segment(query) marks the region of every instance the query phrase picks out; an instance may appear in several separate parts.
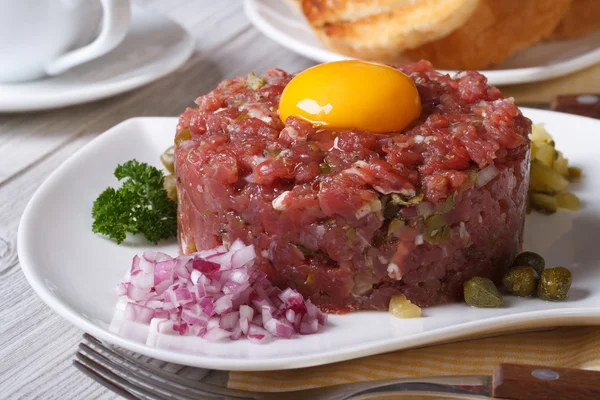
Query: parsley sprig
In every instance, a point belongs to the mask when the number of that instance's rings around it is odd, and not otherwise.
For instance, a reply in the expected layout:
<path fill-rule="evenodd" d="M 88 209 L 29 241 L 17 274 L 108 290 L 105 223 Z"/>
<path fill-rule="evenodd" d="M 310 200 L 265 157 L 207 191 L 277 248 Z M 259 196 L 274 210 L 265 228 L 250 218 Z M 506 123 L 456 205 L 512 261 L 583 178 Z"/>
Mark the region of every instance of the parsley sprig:
<path fill-rule="evenodd" d="M 149 241 L 153 243 L 176 236 L 177 232 L 177 204 L 170 199 L 163 187 L 164 174 L 156 168 L 140 162 L 134 159 L 116 167 L 114 173 L 115 177 L 122 182 L 122 186 L 117 189 L 109 187 L 95 200 L 92 210 L 94 221 L 92 227 L 93 232 L 105 235 L 113 239 L 119 244 L 126 238 L 126 233 L 141 234 Z"/>

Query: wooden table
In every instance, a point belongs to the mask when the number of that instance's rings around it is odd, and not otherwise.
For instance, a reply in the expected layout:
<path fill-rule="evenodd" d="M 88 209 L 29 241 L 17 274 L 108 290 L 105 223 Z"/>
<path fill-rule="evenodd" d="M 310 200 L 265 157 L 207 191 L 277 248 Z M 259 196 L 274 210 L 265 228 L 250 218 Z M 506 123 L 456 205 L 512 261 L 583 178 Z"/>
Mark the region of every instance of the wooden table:
<path fill-rule="evenodd" d="M 187 64 L 173 74 L 138 90 L 112 98 L 90 104 L 52 111 L 10 115 L 0 114 L 0 399 L 113 399 L 118 397 L 72 368 L 71 362 L 82 332 L 51 311 L 30 288 L 20 268 L 16 248 L 16 235 L 21 214 L 35 190 L 60 163 L 92 139 L 110 127 L 126 119 L 137 116 L 176 116 L 199 95 L 213 88 L 219 81 L 253 71 L 260 73 L 274 66 L 295 72 L 314 64 L 269 40 L 252 27 L 244 15 L 241 0 L 135 0 L 139 4 L 167 14 L 190 30 L 196 39 L 195 52 Z M 506 90 L 518 100 L 535 101 L 547 100 L 558 92 L 600 91 L 600 65 L 570 77 L 542 84 L 517 86 Z"/>

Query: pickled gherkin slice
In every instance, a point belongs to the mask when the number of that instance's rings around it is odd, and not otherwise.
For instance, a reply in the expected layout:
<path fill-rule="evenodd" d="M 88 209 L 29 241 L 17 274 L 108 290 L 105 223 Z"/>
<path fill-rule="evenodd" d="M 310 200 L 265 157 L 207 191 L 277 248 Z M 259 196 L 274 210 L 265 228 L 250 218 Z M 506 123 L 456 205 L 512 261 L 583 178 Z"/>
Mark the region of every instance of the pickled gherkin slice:
<path fill-rule="evenodd" d="M 529 136 L 531 141 L 537 144 L 546 144 L 553 143 L 553 137 L 548 133 L 543 124 L 536 124 L 532 126 L 532 132 Z"/>
<path fill-rule="evenodd" d="M 535 158 L 531 163 L 530 182 L 530 189 L 534 191 L 546 193 L 556 193 L 565 190 L 569 183 L 569 181 L 559 173 Z"/>
<path fill-rule="evenodd" d="M 400 294 L 392 297 L 389 304 L 389 310 L 395 317 L 400 318 L 417 318 L 421 317 L 422 312 L 420 307 L 408 300 L 404 294 Z"/>
<path fill-rule="evenodd" d="M 580 168 L 574 167 L 569 167 L 568 170 L 568 177 L 569 181 L 574 182 L 579 180 L 582 176 L 582 171 Z"/>
<path fill-rule="evenodd" d="M 546 165 L 552 168 L 555 157 L 555 151 L 554 147 L 549 144 L 544 144 L 538 147 L 535 155 L 535 159 L 540 161 Z"/>
<path fill-rule="evenodd" d="M 579 198 L 575 195 L 569 192 L 560 192 L 554 196 L 557 201 L 558 207 L 567 209 L 575 211 L 580 209 L 580 202 Z"/>
<path fill-rule="evenodd" d="M 529 200 L 532 208 L 540 212 L 548 215 L 556 212 L 558 207 L 558 203 L 556 199 L 552 196 L 547 194 L 541 193 L 530 193 Z"/>
<path fill-rule="evenodd" d="M 569 171 L 568 160 L 564 158 L 564 157 L 560 151 L 556 151 L 555 156 L 556 154 L 556 157 L 553 162 L 552 164 L 552 168 L 566 178 L 568 178 L 569 174 Z"/>

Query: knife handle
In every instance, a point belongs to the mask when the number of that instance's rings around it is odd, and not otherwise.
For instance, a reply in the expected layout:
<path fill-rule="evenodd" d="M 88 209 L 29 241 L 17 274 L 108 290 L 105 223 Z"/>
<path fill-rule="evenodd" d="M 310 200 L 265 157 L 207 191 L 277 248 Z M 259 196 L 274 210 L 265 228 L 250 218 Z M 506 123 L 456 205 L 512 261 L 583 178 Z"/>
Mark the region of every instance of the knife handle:
<path fill-rule="evenodd" d="M 600 119 L 600 94 L 593 94 L 560 95 L 553 99 L 550 104 L 550 110 L 579 115 Z"/>
<path fill-rule="evenodd" d="M 600 372 L 587 370 L 514 364 L 500 364 L 494 369 L 492 381 L 492 397 L 519 400 L 546 400 L 550 399 L 573 400 L 595 400 L 600 399 Z"/>

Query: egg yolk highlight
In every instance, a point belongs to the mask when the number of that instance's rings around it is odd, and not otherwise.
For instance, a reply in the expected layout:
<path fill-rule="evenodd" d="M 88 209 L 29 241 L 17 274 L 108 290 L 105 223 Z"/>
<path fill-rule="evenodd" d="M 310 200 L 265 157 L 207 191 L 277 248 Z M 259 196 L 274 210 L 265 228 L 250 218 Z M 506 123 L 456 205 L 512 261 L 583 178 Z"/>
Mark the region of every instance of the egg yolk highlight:
<path fill-rule="evenodd" d="M 279 116 L 285 122 L 289 116 L 295 116 L 310 122 L 315 125 L 329 128 L 346 129 L 355 128 L 379 133 L 400 132 L 421 115 L 421 101 L 415 84 L 409 77 L 400 71 L 389 66 L 356 60 L 348 60 L 317 65 L 300 73 L 289 82 L 281 96 L 279 106 Z"/>

